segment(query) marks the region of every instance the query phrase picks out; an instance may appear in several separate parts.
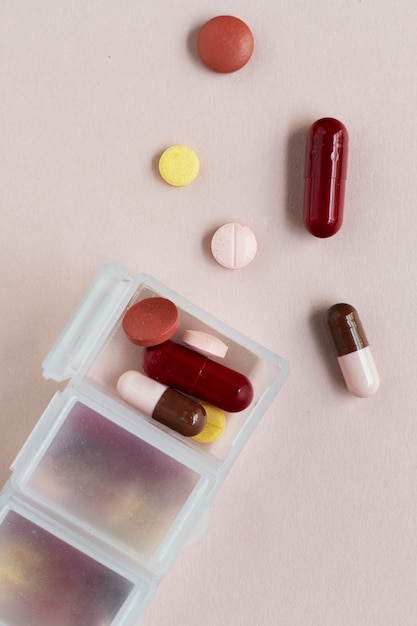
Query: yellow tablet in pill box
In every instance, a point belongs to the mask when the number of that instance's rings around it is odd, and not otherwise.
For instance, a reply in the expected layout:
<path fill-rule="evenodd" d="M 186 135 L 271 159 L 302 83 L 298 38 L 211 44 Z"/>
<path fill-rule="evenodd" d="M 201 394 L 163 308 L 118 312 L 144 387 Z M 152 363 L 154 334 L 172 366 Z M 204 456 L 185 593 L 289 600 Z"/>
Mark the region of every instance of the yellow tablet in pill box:
<path fill-rule="evenodd" d="M 199 434 L 194 436 L 193 439 L 201 443 L 210 443 L 220 437 L 224 430 L 226 421 L 224 412 L 220 409 L 206 402 L 199 402 L 204 408 L 206 412 L 206 424 L 203 430 Z"/>

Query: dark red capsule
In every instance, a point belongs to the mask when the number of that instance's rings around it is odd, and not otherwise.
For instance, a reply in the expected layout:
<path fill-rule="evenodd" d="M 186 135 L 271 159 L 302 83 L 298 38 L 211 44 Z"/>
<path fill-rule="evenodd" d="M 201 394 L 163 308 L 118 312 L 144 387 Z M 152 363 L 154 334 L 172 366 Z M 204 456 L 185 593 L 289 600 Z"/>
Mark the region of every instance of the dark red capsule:
<path fill-rule="evenodd" d="M 347 170 L 348 144 L 348 132 L 344 125 L 339 121 L 333 118 L 322 118 L 313 123 L 308 132 L 306 149 L 305 170 L 304 217 L 304 225 L 310 233 L 316 237 L 325 238 L 336 234 L 341 227 L 343 221 L 345 186 Z"/>
<path fill-rule="evenodd" d="M 206 401 L 227 412 L 238 412 L 247 408 L 252 401 L 254 393 L 252 385 L 248 378 L 242 374 L 170 340 L 169 340 L 160 345 L 146 348 L 143 354 L 143 367 L 146 374 L 150 377 L 168 386 L 173 387 L 185 393 Z"/>

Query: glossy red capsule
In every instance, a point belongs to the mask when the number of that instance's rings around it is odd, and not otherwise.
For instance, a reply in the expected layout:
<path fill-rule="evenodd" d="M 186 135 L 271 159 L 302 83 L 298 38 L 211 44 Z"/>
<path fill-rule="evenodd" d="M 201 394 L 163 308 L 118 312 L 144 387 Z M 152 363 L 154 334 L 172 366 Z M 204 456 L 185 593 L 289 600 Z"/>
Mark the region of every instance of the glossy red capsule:
<path fill-rule="evenodd" d="M 345 186 L 347 171 L 348 143 L 348 132 L 344 125 L 339 121 L 333 118 L 322 118 L 313 123 L 308 132 L 307 138 L 305 166 L 304 221 L 305 226 L 310 233 L 316 237 L 325 238 L 336 234 L 341 227 L 343 221 Z"/>
<path fill-rule="evenodd" d="M 163 384 L 205 401 L 227 412 L 238 412 L 247 408 L 253 399 L 253 386 L 246 376 L 212 360 L 203 355 L 170 340 L 160 345 L 146 348 L 143 357 L 143 368 L 147 375 Z"/>

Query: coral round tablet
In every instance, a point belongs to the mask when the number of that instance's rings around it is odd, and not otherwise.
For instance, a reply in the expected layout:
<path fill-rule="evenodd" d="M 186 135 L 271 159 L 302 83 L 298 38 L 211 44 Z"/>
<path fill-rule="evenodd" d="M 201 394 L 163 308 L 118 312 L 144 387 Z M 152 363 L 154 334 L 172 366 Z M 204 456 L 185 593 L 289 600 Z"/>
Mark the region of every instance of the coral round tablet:
<path fill-rule="evenodd" d="M 129 340 L 136 345 L 145 346 L 153 346 L 161 344 L 172 337 L 178 329 L 180 325 L 180 319 L 178 310 L 175 304 L 168 299 L 160 297 L 151 297 L 142 300 L 130 307 L 125 314 L 122 323 L 123 329 Z"/>
<path fill-rule="evenodd" d="M 248 62 L 252 55 L 254 48 L 254 39 L 251 31 L 247 24 L 240 19 L 229 15 L 222 15 L 211 19 L 203 25 L 198 34 L 197 43 L 198 54 L 207 67 L 215 71 L 222 73 L 229 73 L 240 69 Z"/>
<path fill-rule="evenodd" d="M 219 264 L 230 269 L 238 269 L 246 266 L 255 258 L 257 251 L 257 240 L 252 230 L 247 226 L 237 223 L 229 223 L 220 227 L 214 234 L 211 241 L 211 250 L 214 257 Z"/>
<path fill-rule="evenodd" d="M 200 165 L 198 155 L 190 148 L 183 145 L 175 145 L 166 149 L 162 154 L 159 160 L 159 171 L 162 178 L 169 184 L 175 186 L 185 186 L 193 182 L 199 173 Z"/>
<path fill-rule="evenodd" d="M 209 443 L 214 441 L 221 436 L 225 428 L 226 420 L 224 412 L 220 409 L 206 402 L 200 402 L 200 404 L 204 409 L 206 413 L 206 424 L 199 434 L 193 436 L 193 439 L 201 443 Z"/>

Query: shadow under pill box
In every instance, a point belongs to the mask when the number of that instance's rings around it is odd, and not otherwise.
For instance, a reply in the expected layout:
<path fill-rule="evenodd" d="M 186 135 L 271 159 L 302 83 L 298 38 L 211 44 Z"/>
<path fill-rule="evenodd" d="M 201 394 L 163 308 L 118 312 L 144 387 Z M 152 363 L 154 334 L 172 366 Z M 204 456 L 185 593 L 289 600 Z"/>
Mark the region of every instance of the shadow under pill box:
<path fill-rule="evenodd" d="M 54 396 L 12 465 L 12 474 L 0 497 L 0 623 L 9 626 L 57 626 L 78 626 L 81 622 L 94 626 L 123 626 L 136 624 L 154 595 L 159 584 L 183 549 L 197 533 L 211 502 L 233 464 L 288 375 L 288 365 L 286 361 L 203 311 L 148 275 L 130 276 L 124 268 L 115 263 L 102 268 L 70 321 L 43 364 L 45 377 L 60 382 L 67 380 L 68 385 Z M 205 338 L 209 336 L 228 349 L 224 355 L 210 358 L 214 363 L 231 369 L 249 380 L 253 390 L 253 398 L 243 410 L 225 414 L 224 430 L 214 439 L 185 436 L 125 401 L 118 393 L 118 381 L 125 372 L 134 371 L 146 377 L 143 365 L 145 347 L 131 343 L 123 329 L 123 316 L 135 304 L 149 298 L 167 298 L 178 308 L 179 319 L 169 340 L 184 347 L 184 333 L 191 330 Z"/>

